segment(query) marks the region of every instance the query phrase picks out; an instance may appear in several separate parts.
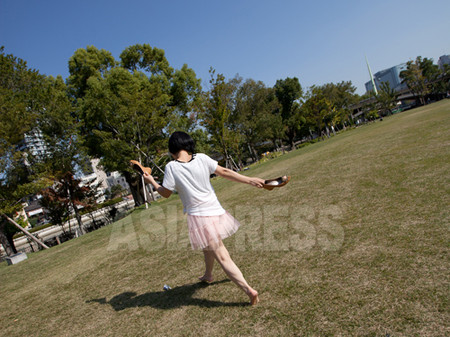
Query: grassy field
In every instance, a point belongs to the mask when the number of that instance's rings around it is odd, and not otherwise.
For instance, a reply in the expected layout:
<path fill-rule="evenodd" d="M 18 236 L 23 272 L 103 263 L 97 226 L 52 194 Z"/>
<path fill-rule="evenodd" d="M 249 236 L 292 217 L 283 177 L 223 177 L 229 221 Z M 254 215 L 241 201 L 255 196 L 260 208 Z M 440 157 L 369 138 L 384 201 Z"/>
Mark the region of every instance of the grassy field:
<path fill-rule="evenodd" d="M 449 299 L 449 244 L 450 100 L 445 100 L 342 133 L 325 141 L 308 146 L 267 162 L 253 166 L 246 174 L 269 178 L 289 174 L 293 178 L 285 188 L 268 191 L 215 178 L 213 184 L 223 205 L 241 221 L 242 227 L 235 235 L 225 241 L 233 258 L 251 285 L 259 291 L 261 303 L 254 307 L 246 305 L 247 298 L 216 265 L 215 282 L 208 286 L 196 282 L 203 271 L 203 255 L 190 249 L 180 202 L 178 196 L 153 204 L 148 210 L 140 209 L 114 224 L 46 251 L 30 254 L 29 259 L 14 266 L 0 265 L 1 336 L 339 336 L 445 336 L 450 334 Z M 173 288 L 163 292 L 164 283 Z"/>

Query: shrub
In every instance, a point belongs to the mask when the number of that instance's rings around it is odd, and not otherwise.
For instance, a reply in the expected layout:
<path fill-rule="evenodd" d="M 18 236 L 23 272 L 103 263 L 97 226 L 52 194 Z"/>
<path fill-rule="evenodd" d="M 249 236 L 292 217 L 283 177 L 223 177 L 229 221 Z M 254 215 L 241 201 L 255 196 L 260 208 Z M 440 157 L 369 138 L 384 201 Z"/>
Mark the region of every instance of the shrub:
<path fill-rule="evenodd" d="M 31 233 L 33 233 L 46 228 L 53 226 L 53 224 L 49 223 L 46 224 L 32 228 L 33 229 L 27 230 Z M 13 236 L 13 240 L 14 239 L 21 237 L 25 235 L 23 232 L 19 232 Z"/>

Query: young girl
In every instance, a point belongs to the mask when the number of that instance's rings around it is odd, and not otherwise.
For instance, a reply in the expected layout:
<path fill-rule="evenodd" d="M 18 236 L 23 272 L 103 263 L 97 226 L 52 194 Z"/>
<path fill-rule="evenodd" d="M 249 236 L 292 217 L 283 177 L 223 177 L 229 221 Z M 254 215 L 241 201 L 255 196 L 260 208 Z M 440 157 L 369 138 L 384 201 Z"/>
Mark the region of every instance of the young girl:
<path fill-rule="evenodd" d="M 240 270 L 233 261 L 222 241 L 236 232 L 240 224 L 234 217 L 222 208 L 210 183 L 210 175 L 214 173 L 232 181 L 246 183 L 259 188 L 263 188 L 264 180 L 256 177 L 248 177 L 220 166 L 217 162 L 206 155 L 201 153 L 195 153 L 195 145 L 193 139 L 187 134 L 183 132 L 174 132 L 169 139 L 169 150 L 174 160 L 166 164 L 164 179 L 161 187 L 150 174 L 144 173 L 144 179 L 147 183 L 152 184 L 161 196 L 167 198 L 176 190 L 181 198 L 187 218 L 189 237 L 193 249 L 202 249 L 204 254 L 205 272 L 203 276 L 199 278 L 202 282 L 213 282 L 212 274 L 214 262 L 216 259 L 229 278 L 239 286 L 248 296 L 252 305 L 259 303 L 258 292 L 248 285 Z"/>

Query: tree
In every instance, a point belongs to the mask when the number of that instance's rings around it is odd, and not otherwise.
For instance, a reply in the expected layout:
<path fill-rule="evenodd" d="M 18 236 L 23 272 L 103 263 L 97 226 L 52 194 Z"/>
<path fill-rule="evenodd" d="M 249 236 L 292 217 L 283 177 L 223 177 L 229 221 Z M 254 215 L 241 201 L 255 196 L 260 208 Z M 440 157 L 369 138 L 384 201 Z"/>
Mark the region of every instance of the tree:
<path fill-rule="evenodd" d="M 415 61 L 408 61 L 406 70 L 400 71 L 400 78 L 402 78 L 402 83 L 406 83 L 411 92 L 418 98 L 421 105 L 425 105 L 425 96 L 431 92 L 430 88 L 433 80 L 436 73 L 436 69 L 432 65 L 432 61 L 426 58 L 424 59 L 420 56 L 418 56 Z"/>
<path fill-rule="evenodd" d="M 25 61 L 10 54 L 5 54 L 2 46 L 0 52 L 0 101 L 0 140 L 0 187 L 0 233 L 0 240 L 8 256 L 16 252 L 12 239 L 8 239 L 16 232 L 20 230 L 43 247 L 48 248 L 13 220 L 13 215 L 22 208 L 22 201 L 24 197 L 37 192 L 48 183 L 38 171 L 33 169 L 38 162 L 38 158 L 28 149 L 23 146 L 25 135 L 35 127 L 38 112 L 43 110 L 44 104 L 42 89 L 45 84 L 45 77 L 41 75 L 35 70 L 29 69 Z"/>
<path fill-rule="evenodd" d="M 240 78 L 235 78 L 227 82 L 223 75 L 218 73 L 215 78 L 215 70 L 211 68 L 209 72 L 211 77 L 209 82 L 211 86 L 210 90 L 205 93 L 204 103 L 204 107 L 200 117 L 202 126 L 207 130 L 211 137 L 214 147 L 224 158 L 226 167 L 232 169 L 238 169 L 232 158 L 233 148 L 236 149 L 236 144 L 240 144 L 239 135 L 231 126 L 231 119 L 235 104 L 235 98 L 238 86 L 241 80 Z"/>
<path fill-rule="evenodd" d="M 198 112 L 201 108 L 202 100 L 202 90 L 200 82 L 200 79 L 197 79 L 195 72 L 185 64 L 184 64 L 182 68 L 174 71 L 170 90 L 171 100 L 170 105 L 174 108 L 171 120 L 173 122 L 169 125 L 171 134 L 174 131 L 181 130 L 190 133 L 194 132 L 198 127 Z"/>
<path fill-rule="evenodd" d="M 349 108 L 350 106 L 358 101 L 359 97 L 355 92 L 357 88 L 353 86 L 351 81 L 343 81 L 336 84 L 332 83 L 328 83 L 324 85 L 318 87 L 321 91 L 324 96 L 331 104 L 335 113 L 333 114 L 332 119 L 331 125 L 336 126 L 343 126 L 345 122 L 349 119 L 351 112 Z"/>
<path fill-rule="evenodd" d="M 439 69 L 438 65 L 437 65 L 433 63 L 433 59 L 425 58 L 421 60 L 420 64 L 420 68 L 425 79 L 429 92 L 436 95 L 440 93 L 441 88 L 439 84 L 439 78 L 441 74 L 441 72 Z"/>
<path fill-rule="evenodd" d="M 121 54 L 120 64 L 108 59 L 107 65 L 116 64 L 105 71 L 97 70 L 87 79 L 82 98 L 78 100 L 76 113 L 78 118 L 82 123 L 82 135 L 84 144 L 89 150 L 90 155 L 101 159 L 100 164 L 108 171 L 119 171 L 125 178 L 130 187 L 137 207 L 145 201 L 141 178 L 130 169 L 129 159 L 138 159 L 146 166 L 155 167 L 160 158 L 165 158 L 167 151 L 167 134 L 181 117 L 189 114 L 192 110 L 200 87 L 193 71 L 186 66 L 174 72 L 164 56 L 164 51 L 145 44 L 128 47 Z M 97 51 L 87 50 L 75 53 L 74 57 L 96 58 Z M 70 73 L 73 78 L 84 78 L 82 74 Z M 94 56 L 88 55 L 94 52 Z"/>
<path fill-rule="evenodd" d="M 53 223 L 63 225 L 73 211 L 82 234 L 84 230 L 79 207 L 88 208 L 88 198 L 92 194 L 90 186 L 79 186 L 80 181 L 73 178 L 77 171 L 90 171 L 90 162 L 81 144 L 78 126 L 73 116 L 73 107 L 69 98 L 69 90 L 61 78 L 46 77 L 46 84 L 42 89 L 45 98 L 44 103 L 45 107 L 37 115 L 37 127 L 42 133 L 45 144 L 45 154 L 38 163 L 38 168 L 52 184 L 43 190 L 44 197 L 41 203 L 48 211 Z M 90 198 L 89 202 L 96 204 L 95 198 Z"/>
<path fill-rule="evenodd" d="M 111 53 L 103 49 L 99 50 L 93 46 L 87 46 L 85 50 L 81 48 L 75 51 L 74 55 L 69 60 L 69 71 L 70 75 L 67 80 L 70 89 L 72 94 L 75 98 L 83 98 L 87 89 L 87 81 L 93 77 L 100 77 L 107 71 L 117 65 L 116 62 Z"/>
<path fill-rule="evenodd" d="M 71 213 L 69 199 L 59 194 L 64 191 L 59 191 L 63 188 L 63 184 L 55 184 L 55 186 L 47 188 L 42 191 L 42 197 L 40 201 L 41 206 L 45 208 L 47 216 L 49 217 L 50 221 L 53 225 L 60 225 L 65 235 L 68 236 L 68 233 L 65 232 L 64 226 L 65 222 L 69 221 Z M 70 222 L 69 223 L 69 232 L 71 231 Z"/>
<path fill-rule="evenodd" d="M 450 65 L 448 64 L 444 64 L 440 79 L 440 80 L 442 91 L 443 92 L 447 94 L 450 90 Z"/>
<path fill-rule="evenodd" d="M 202 153 L 211 153 L 212 151 L 211 143 L 210 141 L 208 132 L 205 129 L 201 128 L 195 128 L 194 130 L 190 131 L 190 135 L 193 139 L 195 143 L 195 147 L 197 152 Z"/>
<path fill-rule="evenodd" d="M 254 161 L 259 160 L 259 155 L 256 149 L 257 144 L 273 138 L 276 132 L 271 126 L 277 126 L 275 112 L 279 107 L 279 103 L 275 96 L 273 88 L 268 88 L 260 81 L 257 82 L 251 79 L 247 79 L 240 87 L 237 92 L 235 109 L 233 112 L 233 118 L 236 124 L 240 134 L 242 134 L 250 155 Z"/>
<path fill-rule="evenodd" d="M 334 109 L 332 104 L 328 98 L 324 94 L 321 88 L 319 87 L 312 86 L 308 94 L 307 98 L 302 106 L 302 110 L 303 110 L 306 117 L 308 126 L 310 130 L 312 129 L 316 131 L 317 135 L 323 136 L 325 134 L 325 130 L 331 125 L 336 114 L 336 109 Z"/>
<path fill-rule="evenodd" d="M 382 82 L 380 86 L 380 89 L 377 96 L 375 97 L 382 115 L 387 115 L 391 113 L 391 111 L 396 105 L 398 95 L 395 91 L 394 89 L 390 88 L 389 82 Z"/>
<path fill-rule="evenodd" d="M 276 96 L 281 106 L 281 115 L 283 123 L 286 129 L 285 132 L 287 140 L 293 149 L 294 145 L 294 142 L 301 127 L 305 120 L 300 107 L 300 100 L 303 96 L 303 91 L 298 78 L 294 77 L 295 78 L 287 78 L 284 80 L 277 80 L 277 81 L 274 87 Z"/>
<path fill-rule="evenodd" d="M 57 224 L 61 226 L 68 220 L 71 213 L 74 212 L 81 233 L 83 234 L 85 231 L 82 221 L 80 212 L 82 208 L 90 208 L 96 204 L 96 197 L 98 184 L 92 185 L 92 181 L 82 184 L 80 179 L 75 179 L 72 173 L 70 171 L 66 172 L 60 172 L 59 176 L 54 181 L 52 186 L 44 189 L 41 205 L 46 208 L 53 224 Z"/>
<path fill-rule="evenodd" d="M 125 191 L 125 189 L 119 184 L 115 184 L 117 185 L 112 186 L 110 190 L 113 199 L 114 198 L 121 196 Z"/>
<path fill-rule="evenodd" d="M 167 124 L 167 119 L 169 115 L 167 105 L 169 97 L 163 94 L 158 84 L 150 83 L 143 73 L 136 72 L 132 74 L 126 70 L 118 67 L 113 69 L 102 78 L 94 78 L 90 80 L 87 93 L 84 99 L 81 111 L 81 119 L 87 132 L 84 134 L 85 144 L 90 149 L 90 154 L 101 159 L 101 164 L 107 171 L 120 171 L 124 176 L 131 189 L 136 205 L 141 205 L 144 201 L 140 178 L 129 169 L 129 159 L 140 159 L 142 155 L 151 156 L 156 156 L 163 147 L 164 137 L 163 129 Z M 142 160 L 148 166 L 149 162 L 147 156 Z"/>

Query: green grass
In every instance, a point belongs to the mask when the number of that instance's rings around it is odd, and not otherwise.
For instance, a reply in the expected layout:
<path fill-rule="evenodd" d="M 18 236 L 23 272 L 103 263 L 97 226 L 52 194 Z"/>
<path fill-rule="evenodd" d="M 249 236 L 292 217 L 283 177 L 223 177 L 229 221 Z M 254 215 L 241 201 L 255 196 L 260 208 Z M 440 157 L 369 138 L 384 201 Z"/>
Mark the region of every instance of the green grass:
<path fill-rule="evenodd" d="M 254 165 L 246 174 L 269 178 L 289 174 L 293 178 L 285 188 L 268 191 L 215 178 L 213 184 L 223 205 L 241 221 L 242 228 L 225 243 L 250 284 L 260 292 L 261 303 L 253 308 L 245 305 L 247 298 L 224 274 L 216 264 L 216 282 L 206 287 L 198 284 L 195 279 L 203 273 L 202 253 L 190 249 L 181 205 L 177 196 L 154 204 L 147 210 L 140 209 L 116 223 L 46 251 L 30 254 L 29 259 L 14 266 L 0 265 L 1 336 L 179 336 L 197 335 L 222 336 L 387 336 L 449 336 L 449 215 L 450 101 L 446 100 L 386 118 L 382 121 L 344 132 L 323 142 L 316 143 L 262 164 Z M 163 284 L 171 285 L 172 291 L 163 292 Z"/>

